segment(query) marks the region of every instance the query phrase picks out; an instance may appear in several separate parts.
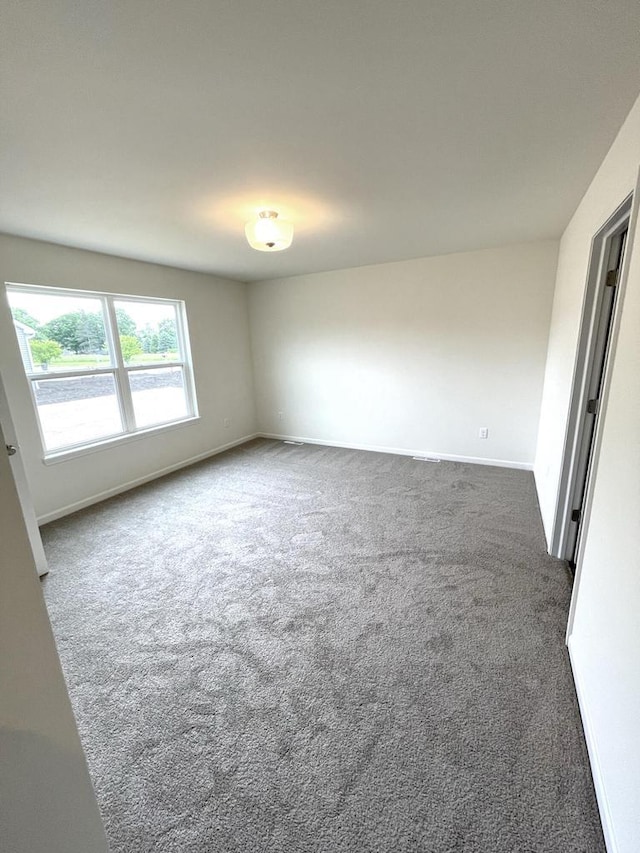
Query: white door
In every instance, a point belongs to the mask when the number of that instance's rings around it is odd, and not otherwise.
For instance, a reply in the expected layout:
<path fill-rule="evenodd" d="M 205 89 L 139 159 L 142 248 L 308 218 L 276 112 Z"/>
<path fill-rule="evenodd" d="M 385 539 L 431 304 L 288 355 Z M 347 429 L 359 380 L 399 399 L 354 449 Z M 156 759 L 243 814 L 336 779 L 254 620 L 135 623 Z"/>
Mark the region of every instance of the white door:
<path fill-rule="evenodd" d="M 1 376 L 0 374 L 0 428 L 4 437 L 4 447 L 0 447 L 0 452 L 7 452 L 10 458 L 11 469 L 15 483 L 36 568 L 40 577 L 48 573 L 48 567 L 33 505 L 19 445 L 12 420 Z"/>
<path fill-rule="evenodd" d="M 587 404 L 577 458 L 572 497 L 570 507 L 571 511 L 565 556 L 572 570 L 575 571 L 586 492 L 592 464 L 597 421 L 600 414 L 600 404 L 606 368 L 611 345 L 618 288 L 624 257 L 628 222 L 622 231 L 611 238 L 607 247 L 607 261 L 603 271 L 604 280 L 600 284 L 602 292 L 601 304 L 595 328 L 594 341 L 587 385 Z"/>

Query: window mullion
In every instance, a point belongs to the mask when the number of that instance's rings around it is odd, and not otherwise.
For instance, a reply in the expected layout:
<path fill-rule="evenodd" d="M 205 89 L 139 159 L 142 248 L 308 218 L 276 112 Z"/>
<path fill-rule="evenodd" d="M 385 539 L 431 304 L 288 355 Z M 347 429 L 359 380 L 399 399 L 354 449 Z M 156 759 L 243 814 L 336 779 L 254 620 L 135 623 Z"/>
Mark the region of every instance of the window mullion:
<path fill-rule="evenodd" d="M 193 370 L 192 363 L 191 348 L 187 330 L 186 317 L 184 305 L 175 305 L 176 319 L 176 323 L 179 354 L 182 361 L 183 384 L 185 391 L 188 409 L 191 415 L 196 415 L 197 409 L 194 387 Z"/>
<path fill-rule="evenodd" d="M 137 364 L 131 364 L 126 368 L 127 372 L 132 373 L 138 371 L 149 371 L 157 369 L 166 369 L 176 367 L 185 368 L 185 362 L 181 361 L 161 362 L 157 362 L 152 362 Z"/>
<path fill-rule="evenodd" d="M 125 367 L 121 349 L 114 300 L 113 296 L 105 296 L 105 304 L 107 319 L 107 333 L 110 345 L 115 361 L 115 373 L 116 385 L 121 413 L 126 432 L 135 432 L 136 426 L 133 405 L 127 371 Z"/>
<path fill-rule="evenodd" d="M 45 373 L 27 373 L 27 378 L 33 382 L 44 382 L 57 379 L 68 379 L 88 375 L 92 376 L 97 375 L 113 374 L 114 370 L 113 366 L 109 365 L 101 368 L 95 368 L 81 369 L 77 368 L 66 371 L 58 370 L 54 369 Z"/>

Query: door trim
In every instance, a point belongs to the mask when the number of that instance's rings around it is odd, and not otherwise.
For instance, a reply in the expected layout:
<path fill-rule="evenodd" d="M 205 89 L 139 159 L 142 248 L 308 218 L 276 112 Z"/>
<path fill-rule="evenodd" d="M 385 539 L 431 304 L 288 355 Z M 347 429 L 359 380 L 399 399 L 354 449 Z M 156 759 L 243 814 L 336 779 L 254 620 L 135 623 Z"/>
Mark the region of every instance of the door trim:
<path fill-rule="evenodd" d="M 19 444 L 2 378 L 0 371 L 0 424 L 7 446 L 6 450 L 0 444 L 0 452 L 8 452 L 8 447 L 14 447 L 14 453 L 10 454 L 10 467 L 15 484 L 37 572 L 40 577 L 46 575 L 49 569 L 43 545 L 33 504 Z"/>
<path fill-rule="evenodd" d="M 565 437 L 560 481 L 549 552 L 554 556 L 568 560 L 568 551 L 572 504 L 578 471 L 577 465 L 584 431 L 589 382 L 593 366 L 599 316 L 606 285 L 606 277 L 611 241 L 627 227 L 631 235 L 631 217 L 634 194 L 630 193 L 596 234 L 592 240 L 588 271 L 573 378 L 569 413 Z M 605 368 L 605 376 L 600 404 L 600 423 L 606 407 L 607 374 L 613 356 L 628 261 L 630 244 L 628 240 L 618 283 L 618 292 L 611 327 L 609 354 Z M 586 525 L 586 499 L 581 524 Z"/>

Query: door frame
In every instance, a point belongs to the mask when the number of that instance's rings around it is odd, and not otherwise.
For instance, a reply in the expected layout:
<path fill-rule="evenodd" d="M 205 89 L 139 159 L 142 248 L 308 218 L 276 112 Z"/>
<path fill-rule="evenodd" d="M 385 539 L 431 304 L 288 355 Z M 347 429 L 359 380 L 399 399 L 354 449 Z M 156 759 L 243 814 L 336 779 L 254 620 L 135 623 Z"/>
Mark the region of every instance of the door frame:
<path fill-rule="evenodd" d="M 589 261 L 587 280 L 581 318 L 577 352 L 572 385 L 570 406 L 564 445 L 562 467 L 549 553 L 562 559 L 569 559 L 570 531 L 572 506 L 578 473 L 578 464 L 586 420 L 589 384 L 592 376 L 598 326 L 606 285 L 606 276 L 612 242 L 625 228 L 632 234 L 632 220 L 635 216 L 633 191 L 623 201 L 593 237 Z M 628 241 L 617 283 L 618 290 L 611 325 L 609 350 L 604 369 L 603 393 L 600 402 L 598 423 L 591 458 L 591 469 L 594 463 L 599 429 L 606 409 L 607 379 L 613 359 L 630 246 Z M 587 522 L 586 507 L 589 485 L 587 481 L 581 524 L 583 534 Z"/>
<path fill-rule="evenodd" d="M 2 374 L 0 370 L 0 425 L 6 446 L 6 452 L 11 447 L 13 451 L 9 461 L 17 492 L 27 533 L 31 547 L 34 561 L 39 577 L 47 574 L 49 570 L 47 559 L 44 550 L 34 507 L 22 458 L 22 452 L 18 440 L 3 382 Z M 5 452 L 5 447 L 0 446 L 0 452 Z"/>

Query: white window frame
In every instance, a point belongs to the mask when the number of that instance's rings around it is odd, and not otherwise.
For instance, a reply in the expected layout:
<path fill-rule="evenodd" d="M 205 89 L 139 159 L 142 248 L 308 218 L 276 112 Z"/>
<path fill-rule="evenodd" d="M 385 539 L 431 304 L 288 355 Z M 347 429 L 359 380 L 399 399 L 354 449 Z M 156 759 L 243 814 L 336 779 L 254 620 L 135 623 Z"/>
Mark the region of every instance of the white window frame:
<path fill-rule="evenodd" d="M 192 423 L 199 420 L 185 302 L 177 299 L 85 290 L 7 282 L 6 287 L 7 292 L 76 297 L 89 297 L 101 301 L 105 330 L 105 336 L 112 363 L 104 366 L 63 371 L 52 371 L 45 374 L 28 371 L 21 356 L 21 363 L 28 381 L 38 427 L 44 462 L 48 464 L 75 456 L 83 455 L 115 445 Z M 112 375 L 122 424 L 122 432 L 93 440 L 80 442 L 52 450 L 47 450 L 33 383 L 106 374 Z M 126 365 L 122 353 L 115 306 L 117 301 L 170 305 L 175 308 L 177 339 L 180 358 L 143 364 Z M 188 416 L 169 420 L 149 426 L 136 427 L 133 401 L 128 377 L 130 373 L 165 369 L 179 366 L 182 370 Z"/>

